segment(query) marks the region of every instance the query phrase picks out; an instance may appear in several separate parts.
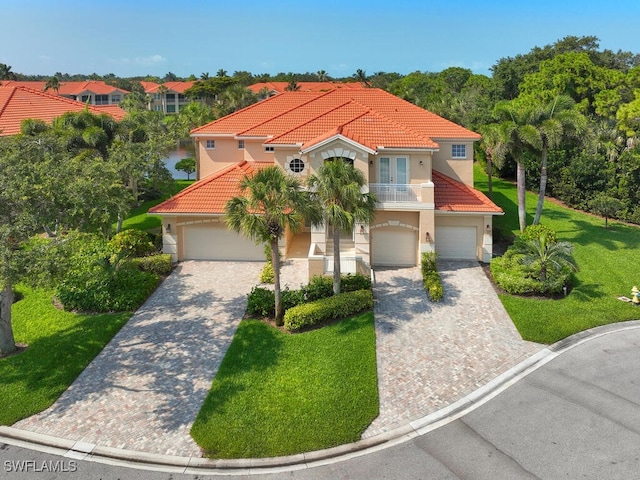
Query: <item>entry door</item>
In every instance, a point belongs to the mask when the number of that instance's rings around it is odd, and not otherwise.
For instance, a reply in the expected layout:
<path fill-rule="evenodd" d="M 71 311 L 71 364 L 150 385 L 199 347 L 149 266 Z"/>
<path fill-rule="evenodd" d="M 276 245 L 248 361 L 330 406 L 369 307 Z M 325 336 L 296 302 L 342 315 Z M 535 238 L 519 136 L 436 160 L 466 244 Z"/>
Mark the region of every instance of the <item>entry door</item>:
<path fill-rule="evenodd" d="M 409 173 L 408 158 L 404 157 L 384 157 L 379 159 L 379 183 L 384 184 L 409 184 Z"/>

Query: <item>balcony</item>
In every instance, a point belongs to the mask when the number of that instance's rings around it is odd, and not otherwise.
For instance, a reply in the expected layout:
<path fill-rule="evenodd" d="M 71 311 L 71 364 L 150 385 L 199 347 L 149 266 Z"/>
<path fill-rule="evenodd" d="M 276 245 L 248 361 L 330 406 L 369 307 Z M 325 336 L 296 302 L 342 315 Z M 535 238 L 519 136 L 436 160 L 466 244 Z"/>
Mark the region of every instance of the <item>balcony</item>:
<path fill-rule="evenodd" d="M 421 202 L 421 184 L 380 184 L 374 183 L 369 185 L 370 192 L 376 195 L 379 202 L 384 203 L 398 203 Z"/>

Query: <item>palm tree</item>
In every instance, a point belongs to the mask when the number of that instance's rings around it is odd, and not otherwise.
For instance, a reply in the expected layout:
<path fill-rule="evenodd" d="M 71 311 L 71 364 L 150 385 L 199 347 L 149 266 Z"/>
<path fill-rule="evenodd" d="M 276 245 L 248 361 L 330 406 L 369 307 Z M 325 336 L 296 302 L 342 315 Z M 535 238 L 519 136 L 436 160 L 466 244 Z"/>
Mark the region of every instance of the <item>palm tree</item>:
<path fill-rule="evenodd" d="M 523 161 L 522 155 L 526 145 L 523 139 L 524 131 L 529 127 L 526 123 L 527 113 L 517 101 L 513 100 L 499 102 L 494 109 L 494 116 L 498 118 L 501 122 L 497 127 L 500 146 L 500 149 L 504 148 L 511 156 L 516 163 L 517 169 L 516 169 L 519 225 L 522 233 L 526 227 L 526 173 Z"/>
<path fill-rule="evenodd" d="M 323 82 L 325 82 L 329 80 L 329 78 L 327 72 L 324 70 L 319 70 L 316 74 L 318 78 L 318 81 Z"/>
<path fill-rule="evenodd" d="M 539 281 L 546 282 L 549 270 L 558 273 L 567 268 L 577 272 L 578 268 L 572 255 L 573 245 L 569 242 L 554 242 L 548 239 L 547 235 L 541 234 L 538 238 L 527 240 L 518 240 L 516 246 L 517 250 L 524 255 L 522 262 L 526 265 L 531 265 L 536 264 L 540 267 L 539 276 Z"/>
<path fill-rule="evenodd" d="M 227 71 L 223 69 L 219 69 L 216 74 L 217 77 L 225 77 L 229 74 L 228 73 Z"/>
<path fill-rule="evenodd" d="M 366 76 L 366 71 L 365 71 L 361 69 L 357 69 L 355 74 L 353 76 L 356 80 L 366 86 L 370 86 L 367 75 Z"/>
<path fill-rule="evenodd" d="M 245 87 L 237 83 L 226 88 L 220 96 L 219 104 L 220 116 L 224 116 L 246 107 L 258 101 L 258 96 Z"/>
<path fill-rule="evenodd" d="M 16 74 L 10 70 L 12 67 L 6 64 L 2 63 L 0 63 L 0 80 L 16 80 L 17 78 Z"/>
<path fill-rule="evenodd" d="M 339 294 L 341 286 L 340 257 L 340 232 L 352 233 L 356 222 L 364 222 L 368 223 L 373 220 L 377 200 L 372 193 L 363 193 L 363 187 L 367 186 L 367 181 L 363 173 L 341 158 L 333 158 L 325 163 L 318 171 L 317 175 L 309 175 L 308 184 L 313 202 L 321 206 L 324 225 L 333 227 L 333 243 L 334 259 L 333 286 L 334 294 Z"/>
<path fill-rule="evenodd" d="M 277 326 L 283 325 L 283 310 L 280 279 L 279 239 L 288 227 L 293 234 L 301 229 L 307 218 L 315 224 L 319 221 L 319 212 L 314 209 L 299 181 L 294 177 L 286 175 L 281 168 L 274 166 L 261 169 L 252 176 L 245 175 L 240 184 L 241 195 L 235 197 L 228 201 L 225 207 L 225 221 L 231 229 L 257 242 L 269 244 L 274 272 L 275 318 Z"/>
<path fill-rule="evenodd" d="M 60 83 L 58 77 L 56 76 L 52 76 L 46 83 L 44 89 L 45 92 L 50 89 L 55 91 L 56 93 L 58 92 L 60 87 Z"/>
<path fill-rule="evenodd" d="M 204 80 L 202 81 L 209 79 L 209 72 L 203 72 L 200 77 L 200 80 Z"/>
<path fill-rule="evenodd" d="M 300 86 L 297 83 L 295 79 L 290 79 L 292 80 L 289 80 L 288 84 L 285 88 L 285 91 L 296 91 L 300 90 Z"/>
<path fill-rule="evenodd" d="M 533 224 L 539 224 L 543 208 L 548 177 L 547 164 L 548 150 L 558 147 L 562 140 L 569 136 L 575 136 L 582 135 L 587 126 L 587 119 L 574 108 L 575 103 L 570 96 L 559 96 L 547 104 L 535 104 L 526 109 L 527 115 L 526 122 L 530 128 L 522 129 L 522 137 L 525 142 L 540 154 L 541 161 L 540 172 L 540 183 L 538 201 Z"/>
<path fill-rule="evenodd" d="M 495 162 L 500 167 L 504 161 L 507 151 L 506 144 L 503 140 L 502 133 L 498 124 L 489 124 L 482 127 L 481 130 L 482 137 L 481 146 L 484 147 L 487 167 L 488 183 L 488 194 L 489 198 L 492 198 L 492 168 Z"/>
<path fill-rule="evenodd" d="M 159 85 L 158 90 L 157 88 L 158 93 L 160 96 L 162 106 L 162 110 L 163 114 L 167 114 L 166 103 L 166 93 L 168 92 L 168 88 L 164 85 Z"/>

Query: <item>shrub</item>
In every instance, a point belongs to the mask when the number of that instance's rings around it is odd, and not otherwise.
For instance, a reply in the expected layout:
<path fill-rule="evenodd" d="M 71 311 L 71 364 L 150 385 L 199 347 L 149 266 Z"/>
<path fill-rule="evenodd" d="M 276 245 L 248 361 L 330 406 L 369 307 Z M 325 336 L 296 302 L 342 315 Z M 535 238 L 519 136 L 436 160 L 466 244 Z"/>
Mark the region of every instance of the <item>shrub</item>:
<path fill-rule="evenodd" d="M 527 241 L 539 239 L 541 236 L 545 236 L 547 240 L 552 243 L 557 243 L 556 233 L 550 228 L 540 224 L 535 225 L 528 225 L 525 229 L 517 238 L 521 241 Z"/>
<path fill-rule="evenodd" d="M 264 266 L 261 272 L 260 278 L 260 282 L 262 283 L 269 284 L 273 284 L 275 279 L 274 278 L 274 270 L 273 266 L 271 262 L 267 262 Z"/>
<path fill-rule="evenodd" d="M 282 297 L 283 307 L 285 311 L 298 305 L 305 303 L 306 301 L 303 290 L 301 289 L 292 290 L 285 288 L 282 292 Z"/>
<path fill-rule="evenodd" d="M 131 263 L 138 269 L 144 272 L 153 273 L 159 275 L 168 275 L 172 269 L 171 254 L 158 254 L 149 256 L 131 259 Z"/>
<path fill-rule="evenodd" d="M 331 277 L 321 276 L 314 276 L 306 286 L 302 287 L 305 297 L 309 303 L 310 302 L 329 297 L 333 295 L 333 281 Z"/>
<path fill-rule="evenodd" d="M 370 277 L 361 274 L 355 273 L 357 274 L 351 274 L 343 275 L 341 279 L 341 292 L 348 292 L 360 290 L 371 289 L 372 286 Z"/>
<path fill-rule="evenodd" d="M 158 276 L 154 274 L 140 271 L 132 265 L 125 265 L 112 272 L 100 267 L 80 273 L 71 274 L 57 287 L 56 296 L 66 310 L 89 312 L 131 311 L 136 309 L 143 303 L 156 287 L 158 282 Z"/>
<path fill-rule="evenodd" d="M 275 295 L 273 291 L 269 289 L 260 287 L 254 287 L 248 295 L 247 312 L 250 315 L 256 315 L 264 317 L 273 317 L 275 314 Z"/>
<path fill-rule="evenodd" d="M 284 318 L 284 325 L 286 330 L 293 331 L 298 331 L 304 328 L 318 325 L 324 322 L 341 318 L 345 318 L 356 313 L 373 308 L 373 297 L 370 290 L 360 290 L 352 292 L 348 292 L 294 307 L 286 311 Z"/>
<path fill-rule="evenodd" d="M 113 251 L 114 254 L 118 254 L 122 252 L 126 252 L 126 256 L 131 257 L 140 257 L 157 253 L 157 249 L 152 238 L 147 232 L 137 229 L 127 229 L 116 234 L 109 242 L 109 246 Z"/>
<path fill-rule="evenodd" d="M 443 299 L 444 295 L 444 291 L 440 276 L 437 271 L 437 252 L 424 252 L 421 257 L 421 269 L 424 288 L 432 302 L 437 302 Z"/>

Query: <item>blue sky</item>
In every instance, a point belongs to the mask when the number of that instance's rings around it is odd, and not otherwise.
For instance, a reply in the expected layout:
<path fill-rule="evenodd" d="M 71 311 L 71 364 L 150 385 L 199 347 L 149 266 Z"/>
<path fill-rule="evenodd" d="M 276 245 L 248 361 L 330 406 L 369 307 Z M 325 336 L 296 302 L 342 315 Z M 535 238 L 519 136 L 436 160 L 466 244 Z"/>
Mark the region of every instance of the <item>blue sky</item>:
<path fill-rule="evenodd" d="M 489 69 L 500 58 L 528 52 L 533 46 L 544 46 L 568 35 L 599 37 L 601 48 L 640 52 L 640 1 L 552 0 L 485 0 L 481 1 L 443 0 L 326 0 L 322 2 L 291 0 L 270 2 L 254 0 L 233 1 L 97 0 L 0 0 L 0 63 L 10 64 L 15 73 L 51 75 L 55 72 L 113 74 L 120 76 L 156 75 L 161 77 L 170 71 L 179 76 L 209 72 L 212 76 L 220 68 L 228 71 L 245 70 L 254 73 L 302 72 L 324 70 L 336 77 L 349 76 L 360 68 L 369 74 L 379 71 L 409 73 L 415 70 L 437 72 L 451 66 L 458 66 L 489 75 Z"/>

